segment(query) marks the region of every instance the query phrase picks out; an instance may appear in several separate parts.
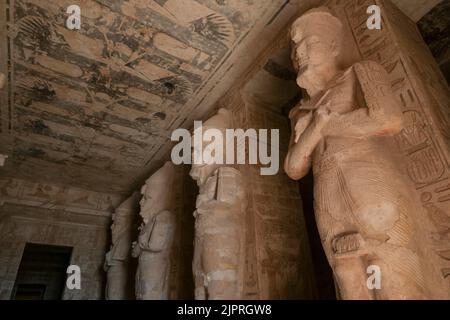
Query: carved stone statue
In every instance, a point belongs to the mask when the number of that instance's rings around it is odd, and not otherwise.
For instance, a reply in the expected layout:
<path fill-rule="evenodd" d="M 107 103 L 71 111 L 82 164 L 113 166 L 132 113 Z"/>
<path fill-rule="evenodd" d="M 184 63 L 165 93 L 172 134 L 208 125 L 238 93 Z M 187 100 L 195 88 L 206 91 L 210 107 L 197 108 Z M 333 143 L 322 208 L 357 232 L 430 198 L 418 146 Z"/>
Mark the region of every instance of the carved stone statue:
<path fill-rule="evenodd" d="M 169 298 L 169 279 L 171 264 L 171 255 L 176 224 L 176 219 L 175 215 L 171 210 L 173 203 L 172 194 L 171 190 L 174 182 L 175 174 L 175 166 L 170 162 L 166 162 L 164 166 L 149 178 L 141 190 L 143 197 L 140 203 L 141 207 L 140 215 L 142 216 L 143 222 L 139 229 L 140 233 L 137 242 L 133 243 L 133 257 L 139 257 L 138 269 L 136 275 L 136 298 L 139 300 L 165 300 Z"/>
<path fill-rule="evenodd" d="M 293 63 L 298 73 L 297 84 L 306 90 L 309 97 L 303 100 L 290 113 L 293 131 L 288 154 L 285 160 L 285 171 L 293 179 L 301 179 L 312 167 L 314 175 L 314 203 L 317 224 L 324 249 L 335 276 L 340 297 L 344 299 L 425 299 L 433 297 L 431 285 L 437 284 L 436 271 L 425 261 L 418 234 L 418 221 L 410 194 L 410 189 L 387 150 L 387 136 L 398 133 L 402 128 L 402 117 L 401 110 L 392 93 L 386 70 L 376 62 L 364 61 L 357 63 L 346 69 L 342 68 L 338 61 L 343 35 L 343 25 L 327 8 L 321 7 L 309 11 L 294 22 L 291 31 Z M 381 273 L 381 288 L 372 291 L 367 285 L 367 268 L 372 265 L 379 266 Z"/>
<path fill-rule="evenodd" d="M 238 299 L 242 298 L 241 278 L 242 274 L 244 247 L 243 249 L 245 194 L 241 173 L 233 167 L 219 164 L 193 164 L 190 174 L 192 178 L 196 180 L 199 187 L 199 194 L 196 201 L 195 222 L 195 235 L 193 267 L 195 287 L 195 300 L 215 300 Z M 231 117 L 229 111 L 220 108 L 218 114 L 206 121 L 203 127 L 203 131 L 213 128 L 222 131 L 225 138 L 225 128 L 231 128 Z M 210 144 L 203 142 L 203 146 L 194 146 L 194 152 L 201 152 Z"/>
<path fill-rule="evenodd" d="M 112 217 L 114 223 L 111 225 L 112 243 L 110 250 L 106 254 L 104 268 L 107 273 L 107 281 L 105 294 L 106 300 L 123 300 L 131 298 L 130 293 L 132 286 L 130 282 L 130 271 L 131 245 L 133 233 L 134 222 L 136 218 L 138 209 L 139 193 L 136 192 L 116 209 Z"/>

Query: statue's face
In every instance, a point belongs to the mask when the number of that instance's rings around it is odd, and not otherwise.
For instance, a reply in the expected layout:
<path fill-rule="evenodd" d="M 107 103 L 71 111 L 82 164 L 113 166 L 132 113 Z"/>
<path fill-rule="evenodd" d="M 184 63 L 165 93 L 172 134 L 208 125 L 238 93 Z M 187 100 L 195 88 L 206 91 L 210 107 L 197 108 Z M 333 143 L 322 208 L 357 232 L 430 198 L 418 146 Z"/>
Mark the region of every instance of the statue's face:
<path fill-rule="evenodd" d="M 163 196 L 156 193 L 162 193 L 162 186 L 158 186 L 154 183 L 151 182 L 144 185 L 141 190 L 142 197 L 140 201 L 141 212 L 140 213 L 145 223 L 147 223 L 150 217 L 155 213 L 157 213 L 164 202 Z"/>
<path fill-rule="evenodd" d="M 198 185 L 204 184 L 206 180 L 220 165 L 216 164 L 208 164 L 205 162 L 199 163 L 195 163 L 196 158 L 194 155 L 196 152 L 198 155 L 202 154 L 206 147 L 215 141 L 207 141 L 202 138 L 202 144 L 203 145 L 199 146 L 195 144 L 195 140 L 193 138 L 192 144 L 193 148 L 192 149 L 192 160 L 193 160 L 191 168 L 190 175 L 194 180 L 196 180 Z M 204 131 L 208 130 L 208 127 L 204 127 Z"/>
<path fill-rule="evenodd" d="M 294 64 L 298 72 L 301 73 L 305 71 L 305 68 L 317 66 L 333 60 L 332 47 L 329 42 L 322 38 L 316 35 L 311 35 L 304 38 L 293 37 L 293 56 Z"/>
<path fill-rule="evenodd" d="M 322 88 L 327 84 L 322 82 L 325 77 L 320 76 L 324 69 L 319 67 L 322 65 L 331 65 L 337 63 L 336 58 L 338 53 L 333 43 L 332 39 L 329 39 L 325 36 L 314 35 L 314 34 L 307 35 L 303 32 L 294 32 L 292 34 L 292 61 L 298 73 L 297 82 L 299 86 L 308 90 L 310 87 L 318 88 Z"/>
<path fill-rule="evenodd" d="M 113 222 L 111 226 L 112 236 L 112 241 L 115 242 L 117 241 L 120 235 L 121 229 L 122 228 L 127 224 L 126 218 L 121 215 L 115 214 L 113 216 Z"/>

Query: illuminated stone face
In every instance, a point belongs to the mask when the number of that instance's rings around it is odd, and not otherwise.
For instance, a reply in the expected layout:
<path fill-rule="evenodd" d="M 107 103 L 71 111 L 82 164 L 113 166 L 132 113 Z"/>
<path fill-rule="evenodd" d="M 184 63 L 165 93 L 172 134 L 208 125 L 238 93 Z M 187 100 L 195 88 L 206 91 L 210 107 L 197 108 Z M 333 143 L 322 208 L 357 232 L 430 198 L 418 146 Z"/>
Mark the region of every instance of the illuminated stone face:
<path fill-rule="evenodd" d="M 328 80 L 326 75 L 329 70 L 338 68 L 338 64 L 337 57 L 340 53 L 342 34 L 342 25 L 339 20 L 332 16 L 330 12 L 324 9 L 321 8 L 312 10 L 308 15 L 301 16 L 293 23 L 290 33 L 292 48 L 291 57 L 294 66 L 298 73 L 297 84 L 301 87 L 307 90 L 310 95 L 319 90 L 323 90 Z"/>

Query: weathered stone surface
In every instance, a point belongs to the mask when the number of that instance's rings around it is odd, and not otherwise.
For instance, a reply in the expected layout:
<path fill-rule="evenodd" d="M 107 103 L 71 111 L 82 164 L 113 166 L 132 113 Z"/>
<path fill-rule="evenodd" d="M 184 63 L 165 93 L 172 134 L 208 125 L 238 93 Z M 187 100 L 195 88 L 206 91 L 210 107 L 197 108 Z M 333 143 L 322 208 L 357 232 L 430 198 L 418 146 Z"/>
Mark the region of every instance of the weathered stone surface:
<path fill-rule="evenodd" d="M 69 185 L 109 193 L 126 194 L 156 169 L 167 148 L 171 131 L 179 126 L 199 108 L 198 101 L 210 93 L 211 78 L 221 78 L 227 71 L 230 55 L 245 49 L 247 39 L 252 40 L 259 35 L 260 27 L 269 22 L 280 9 L 285 9 L 285 0 L 229 1 L 224 5 L 213 0 L 157 1 L 124 0 L 116 1 L 78 1 L 81 11 L 81 30 L 70 30 L 65 27 L 66 8 L 74 3 L 68 0 L 16 0 L 9 6 L 1 2 L 0 37 L 0 71 L 7 80 L 0 96 L 1 120 L 1 137 L 0 152 L 10 156 L 10 162 L 2 169 L 3 175 L 22 179 Z"/>
<path fill-rule="evenodd" d="M 247 205 L 244 224 L 245 262 L 243 288 L 243 299 L 311 299 L 317 296 L 307 233 L 301 207 L 302 203 L 297 184 L 289 179 L 282 169 L 274 176 L 260 176 L 260 164 L 254 165 L 237 165 L 245 184 Z M 283 110 L 299 96 L 299 90 L 278 90 L 282 88 L 292 88 L 296 82 L 291 80 L 294 73 L 289 57 L 289 46 L 285 32 L 274 36 L 276 40 L 261 53 L 249 69 L 245 71 L 246 76 L 236 81 L 233 87 L 217 104 L 217 108 L 226 108 L 232 113 L 232 128 L 251 129 L 280 129 L 280 159 L 284 158 L 289 142 L 289 124 Z"/>
<path fill-rule="evenodd" d="M 287 30 L 295 16 L 324 1 L 165 0 L 161 1 L 125 0 L 80 0 L 82 29 L 74 32 L 64 26 L 70 0 L 18 0 L 0 3 L 0 166 L 2 155 L 9 156 L 0 172 L 0 298 L 9 299 L 25 242 L 74 246 L 72 262 L 82 267 L 82 291 L 65 291 L 63 299 L 133 298 L 123 291 L 138 259 L 127 260 L 131 238 L 129 221 L 122 220 L 120 203 L 169 158 L 171 130 L 181 127 L 190 128 L 193 120 L 208 118 L 215 109 L 226 108 L 218 113 L 231 128 L 280 129 L 280 157 L 285 158 L 289 145 L 289 125 L 286 115 L 304 94 L 296 84 L 297 74 L 291 65 Z M 342 69 L 348 71 L 340 89 L 347 90 L 360 80 L 356 75 L 378 65 L 358 63 L 365 59 L 379 62 L 385 70 L 406 127 L 394 137 L 375 138 L 393 159 L 378 162 L 368 174 L 359 164 L 344 169 L 321 190 L 350 190 L 358 205 L 370 198 L 363 190 L 384 201 L 383 220 L 375 221 L 375 227 L 389 229 L 387 241 L 375 231 L 357 233 L 352 227 L 325 246 L 330 254 L 350 261 L 343 270 L 336 264 L 343 299 L 358 281 L 345 282 L 363 269 L 354 255 L 367 253 L 356 246 L 362 243 L 392 263 L 388 274 L 406 273 L 409 297 L 441 297 L 441 281 L 428 280 L 437 272 L 450 280 L 449 193 L 449 91 L 412 21 L 386 1 L 327 1 L 346 28 L 341 56 Z M 276 176 L 260 176 L 259 165 L 193 167 L 192 174 L 201 188 L 197 190 L 186 166 L 175 167 L 172 181 L 149 193 L 167 192 L 143 205 L 144 223 L 135 250 L 139 252 L 138 298 L 193 299 L 245 298 L 249 299 L 317 298 L 315 273 L 323 271 L 313 264 L 304 216 L 313 212 L 303 212 L 298 185 L 281 170 Z M 448 5 L 444 0 L 421 24 L 430 33 L 445 40 L 445 11 Z M 383 9 L 382 31 L 365 29 L 366 7 L 376 3 Z M 435 1 L 392 1 L 415 19 L 427 11 Z M 445 70 L 447 55 L 445 42 L 431 38 L 430 48 Z M 401 295 L 402 284 L 389 284 L 382 293 L 375 291 L 376 298 Z M 109 218 L 115 210 L 112 246 L 106 258 Z M 372 180 L 361 188 L 345 185 L 348 179 Z M 319 164 L 319 173 L 336 169 L 334 163 Z M 365 226 L 374 224 L 373 215 L 361 215 Z M 435 270 L 422 278 L 417 269 Z M 352 292 L 360 297 L 367 293 L 359 287 Z M 417 249 L 418 260 L 407 250 Z M 332 206 L 340 209 L 345 205 L 337 201 Z M 192 215 L 198 195 L 196 219 Z M 311 96 L 320 82 L 309 88 Z M 354 128 L 350 122 L 341 132 Z M 392 121 L 386 130 L 398 127 Z M 382 173 L 389 170 L 389 182 Z M 324 192 L 315 190 L 319 200 Z M 383 93 L 388 86 L 381 80 Z M 167 202 L 166 208 L 154 209 Z M 107 274 L 101 269 L 104 260 Z"/>
<path fill-rule="evenodd" d="M 260 176 L 260 165 L 239 165 L 239 169 L 242 173 L 245 182 L 248 202 L 245 219 L 245 249 L 244 298 L 249 299 L 312 299 L 316 297 L 316 290 L 308 238 L 303 216 L 302 203 L 297 183 L 291 181 L 282 169 L 274 176 Z M 271 129 L 276 128 L 280 130 L 280 159 L 283 159 L 288 145 L 289 124 L 284 115 L 280 113 L 275 113 L 269 108 L 265 108 L 264 104 L 255 104 L 248 101 L 246 96 L 241 94 L 241 89 L 229 93 L 226 99 L 222 102 L 232 110 L 234 126 L 238 128 L 260 128 Z M 251 77 L 243 83 L 250 83 L 255 78 Z M 267 62 L 267 54 L 259 58 Z M 277 50 L 272 47 L 271 53 Z"/>
<path fill-rule="evenodd" d="M 324 7 L 310 11 L 294 22 L 291 33 L 293 48 L 294 65 L 298 71 L 297 84 L 307 91 L 308 97 L 291 111 L 292 135 L 289 152 L 286 158 L 285 169 L 292 179 L 301 179 L 312 167 L 314 174 L 314 189 L 316 220 L 326 254 L 335 276 L 341 299 L 411 299 L 448 298 L 448 288 L 439 272 L 436 262 L 426 241 L 428 231 L 422 227 L 429 222 L 418 207 L 417 197 L 411 194 L 413 187 L 408 177 L 396 164 L 398 158 L 388 137 L 403 132 L 401 101 L 397 100 L 392 89 L 389 75 L 396 65 L 383 67 L 379 62 L 385 62 L 382 54 L 375 55 L 375 48 L 390 52 L 385 58 L 394 59 L 395 47 L 376 46 L 386 40 L 382 36 L 393 36 L 386 27 L 380 31 L 367 35 L 371 41 L 364 37 L 364 32 L 373 32 L 365 27 L 364 13 L 368 3 L 342 4 L 329 0 L 328 4 L 335 12 L 346 13 L 351 25 L 361 29 L 355 36 L 364 57 L 376 61 L 362 61 L 343 68 L 338 58 L 343 56 L 340 51 L 350 51 L 349 47 L 343 47 L 344 25 Z M 371 265 L 376 265 L 382 269 L 383 285 L 380 290 L 370 290 L 366 284 L 367 276 L 366 269 Z M 379 1 L 386 21 L 392 22 L 388 13 L 397 13 L 390 3 Z M 398 37 L 400 48 L 408 42 Z M 374 50 L 370 51 L 367 45 L 372 46 Z"/>
<path fill-rule="evenodd" d="M 405 127 L 395 139 L 393 148 L 401 150 L 401 158 L 398 162 L 414 185 L 415 192 L 425 210 L 420 215 L 427 234 L 427 242 L 430 246 L 427 251 L 430 261 L 437 259 L 436 266 L 440 269 L 442 277 L 448 277 L 449 260 L 445 253 L 450 247 L 450 238 L 442 232 L 441 225 L 449 222 L 450 208 L 448 192 L 450 145 L 449 140 L 450 116 L 448 110 L 448 104 L 450 100 L 450 91 L 428 48 L 422 40 L 415 24 L 406 18 L 404 14 L 388 1 L 376 1 L 382 9 L 386 23 L 385 28 L 372 34 L 364 42 L 364 37 L 368 35 L 367 31 L 360 33 L 357 25 L 364 16 L 353 13 L 361 10 L 359 6 L 348 6 L 345 14 L 339 10 L 339 15 L 346 19 L 353 14 L 354 19 L 350 19 L 351 31 L 356 40 L 356 52 L 361 53 L 356 59 L 372 59 L 382 64 L 388 72 L 394 94 L 402 109 Z M 355 43 L 350 41 L 349 48 L 355 47 Z M 367 4 L 363 2 L 360 6 Z M 425 223 L 428 218 L 429 223 Z"/>
<path fill-rule="evenodd" d="M 123 200 L 121 196 L 112 195 L 95 192 L 73 187 L 66 187 L 49 183 L 37 183 L 23 180 L 8 178 L 0 178 L 0 202 L 4 202 L 30 206 L 32 207 L 36 206 L 51 209 L 57 209 L 85 214 L 96 215 L 101 215 L 109 217 L 114 208 Z"/>
<path fill-rule="evenodd" d="M 138 216 L 138 207 L 140 196 L 139 192 L 136 192 L 120 205 L 116 209 L 112 216 L 113 221 L 111 228 L 112 243 L 110 249 L 106 254 L 104 268 L 107 274 L 105 293 L 106 300 L 127 300 L 134 299 L 134 288 L 132 275 L 134 275 L 133 265 L 131 261 L 131 244 L 136 235 L 137 231 L 136 223 Z"/>
<path fill-rule="evenodd" d="M 192 213 L 195 203 L 196 188 L 189 177 L 187 166 L 176 166 L 167 161 L 164 166 L 148 179 L 141 190 L 142 194 L 140 214 L 143 221 L 140 228 L 140 232 L 137 242 L 133 243 L 133 256 L 139 256 L 139 263 L 136 278 L 136 299 L 193 299 L 194 293 L 192 271 L 194 224 Z"/>
<path fill-rule="evenodd" d="M 67 246 L 73 248 L 70 264 L 81 266 L 81 281 L 82 285 L 80 290 L 64 290 L 62 298 L 66 300 L 93 299 L 104 299 L 104 280 L 103 263 L 108 241 L 108 235 L 109 217 L 97 216 L 66 212 L 60 209 L 52 210 L 44 208 L 24 206 L 24 205 L 7 203 L 0 207 L 0 267 L 0 299 L 5 300 L 10 299 L 16 276 L 22 257 L 22 253 L 26 243 L 34 243 Z"/>
<path fill-rule="evenodd" d="M 171 271 L 171 257 L 176 228 L 176 218 L 175 214 L 171 209 L 173 204 L 173 200 L 171 189 L 174 184 L 176 170 L 174 165 L 170 162 L 166 162 L 166 164 L 148 179 L 141 190 L 143 196 L 140 202 L 141 208 L 140 214 L 142 218 L 143 222 L 139 229 L 140 233 L 137 242 L 133 243 L 133 257 L 139 257 L 138 269 L 136 273 L 136 298 L 139 300 L 164 300 L 169 298 L 170 286 L 169 286 Z"/>
<path fill-rule="evenodd" d="M 200 300 L 234 300 L 243 298 L 244 242 L 243 236 L 246 206 L 246 195 L 244 182 L 241 173 L 232 166 L 202 163 L 193 163 L 190 173 L 191 177 L 196 180 L 199 187 L 199 194 L 197 198 L 195 215 L 195 238 L 193 270 L 195 285 L 195 299 Z M 203 125 L 203 134 L 210 129 L 220 130 L 225 138 L 225 130 L 233 128 L 231 114 L 227 109 L 220 109 L 217 114 L 206 121 Z M 217 141 L 208 142 L 202 138 L 202 146 L 196 145 L 194 137 L 193 156 L 196 151 L 202 153 L 207 148 L 211 148 Z"/>

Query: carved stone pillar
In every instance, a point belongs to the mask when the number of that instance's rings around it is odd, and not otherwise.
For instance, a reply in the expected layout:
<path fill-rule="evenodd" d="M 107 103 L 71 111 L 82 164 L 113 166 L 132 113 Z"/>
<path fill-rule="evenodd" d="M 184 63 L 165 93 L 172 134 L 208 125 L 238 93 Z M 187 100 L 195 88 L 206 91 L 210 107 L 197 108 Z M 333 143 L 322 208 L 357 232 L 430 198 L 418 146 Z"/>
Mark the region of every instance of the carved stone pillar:
<path fill-rule="evenodd" d="M 176 170 L 174 165 L 170 162 L 166 162 L 164 166 L 149 178 L 141 190 L 143 197 L 140 203 L 141 207 L 140 215 L 142 216 L 143 222 L 140 228 L 140 233 L 137 242 L 133 243 L 133 257 L 139 257 L 138 268 L 136 275 L 136 298 L 139 300 L 164 300 L 169 299 L 170 288 L 171 260 L 174 238 L 176 230 L 176 216 L 172 209 L 174 200 L 172 189 L 174 182 Z"/>
<path fill-rule="evenodd" d="M 193 163 L 190 175 L 196 180 L 199 187 L 199 194 L 197 198 L 195 215 L 195 236 L 193 268 L 195 287 L 195 296 L 196 300 L 231 299 L 242 299 L 242 273 L 244 265 L 244 246 L 245 196 L 245 191 L 241 173 L 231 166 L 217 164 Z M 218 114 L 206 121 L 203 127 L 203 133 L 210 129 L 220 130 L 225 138 L 225 129 L 231 128 L 231 116 L 228 110 L 221 109 Z M 203 142 L 203 146 L 194 146 L 194 152 L 202 152 L 206 147 L 210 147 L 215 141 L 208 143 Z"/>
<path fill-rule="evenodd" d="M 440 270 L 442 278 L 446 278 L 450 289 L 450 122 L 450 91 L 446 81 L 429 49 L 423 40 L 415 23 L 388 0 L 342 1 L 331 0 L 326 4 L 345 24 L 349 38 L 348 47 L 353 46 L 355 54 L 351 59 L 357 61 L 362 59 L 376 61 L 386 69 L 396 100 L 400 105 L 403 113 L 404 129 L 394 137 L 393 146 L 401 152 L 400 166 L 404 168 L 409 179 L 414 185 L 416 195 L 424 209 L 419 212 L 423 219 L 422 225 L 425 229 L 427 242 L 434 254 L 430 258 Z M 369 30 L 366 26 L 367 15 L 366 8 L 374 3 L 381 8 L 382 20 L 382 30 Z"/>
<path fill-rule="evenodd" d="M 405 173 L 398 164 L 398 156 L 392 143 L 395 136 L 404 133 L 405 118 L 401 108 L 402 99 L 415 99 L 411 90 L 398 101 L 395 96 L 388 74 L 396 65 L 384 66 L 375 59 L 356 59 L 347 65 L 343 65 L 341 59 L 344 53 L 348 59 L 353 51 L 342 42 L 347 34 L 345 24 L 325 6 L 307 12 L 293 23 L 291 32 L 293 61 L 298 73 L 297 82 L 308 94 L 290 113 L 292 124 L 292 137 L 284 168 L 291 178 L 300 179 L 312 168 L 314 175 L 314 193 L 316 221 L 327 258 L 333 270 L 340 296 L 344 299 L 417 299 L 448 298 L 448 292 L 427 244 L 424 226 L 428 220 L 418 208 L 417 199 L 412 192 L 413 187 Z M 362 4 L 348 1 L 329 7 L 337 12 L 347 11 L 350 24 L 359 29 L 353 35 L 358 38 L 367 30 L 366 23 L 367 17 L 362 19 L 361 12 L 365 13 L 368 6 L 354 7 Z M 367 286 L 367 270 L 373 267 L 378 268 L 383 284 L 377 288 Z M 384 48 L 387 43 L 382 37 L 373 39 L 369 35 L 361 37 L 361 41 L 376 46 L 368 51 L 372 54 L 375 48 Z"/>
<path fill-rule="evenodd" d="M 132 291 L 133 286 L 130 277 L 131 272 L 130 268 L 131 246 L 134 232 L 135 222 L 138 213 L 139 193 L 136 192 L 118 207 L 113 214 L 113 223 L 111 227 L 112 241 L 111 249 L 107 253 L 105 259 L 105 270 L 107 273 L 107 282 L 105 292 L 105 298 L 108 300 L 124 300 L 133 298 Z"/>

